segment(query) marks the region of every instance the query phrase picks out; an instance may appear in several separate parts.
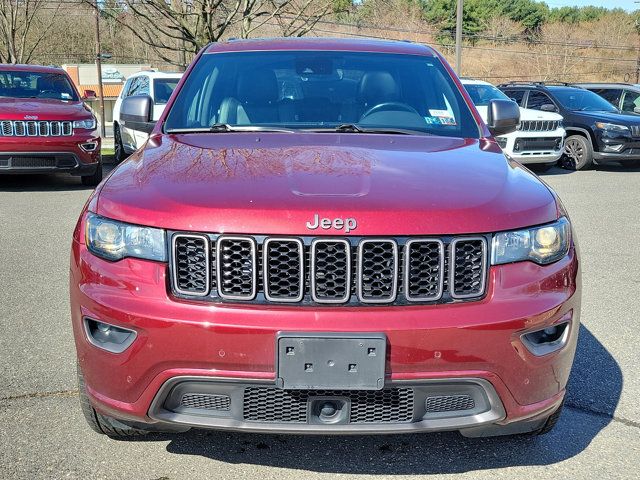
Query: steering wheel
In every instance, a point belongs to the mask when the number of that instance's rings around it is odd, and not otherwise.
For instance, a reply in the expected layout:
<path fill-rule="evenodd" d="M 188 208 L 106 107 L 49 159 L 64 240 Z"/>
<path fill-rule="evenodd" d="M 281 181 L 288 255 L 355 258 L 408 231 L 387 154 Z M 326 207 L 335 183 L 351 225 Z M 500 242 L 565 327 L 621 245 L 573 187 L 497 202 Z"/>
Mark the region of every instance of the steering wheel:
<path fill-rule="evenodd" d="M 414 108 L 404 103 L 398 102 L 385 102 L 376 105 L 370 108 L 365 112 L 361 115 L 361 120 L 366 117 L 380 111 L 393 110 L 398 110 L 413 113 L 417 115 L 420 115 L 418 111 Z"/>

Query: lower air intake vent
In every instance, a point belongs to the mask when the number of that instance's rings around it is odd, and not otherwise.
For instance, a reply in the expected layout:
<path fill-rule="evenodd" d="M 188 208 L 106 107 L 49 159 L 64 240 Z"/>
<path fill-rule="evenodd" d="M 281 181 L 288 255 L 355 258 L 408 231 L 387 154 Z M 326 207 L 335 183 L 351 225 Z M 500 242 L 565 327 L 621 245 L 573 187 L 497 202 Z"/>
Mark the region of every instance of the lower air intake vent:
<path fill-rule="evenodd" d="M 228 411 L 230 408 L 230 397 L 225 395 L 207 394 L 196 394 L 190 393 L 183 395 L 180 403 L 181 407 L 188 408 L 224 411 Z"/>
<path fill-rule="evenodd" d="M 468 395 L 448 395 L 446 396 L 434 396 L 426 398 L 426 409 L 427 413 L 436 413 L 469 410 L 475 408 L 475 403 L 472 397 Z"/>

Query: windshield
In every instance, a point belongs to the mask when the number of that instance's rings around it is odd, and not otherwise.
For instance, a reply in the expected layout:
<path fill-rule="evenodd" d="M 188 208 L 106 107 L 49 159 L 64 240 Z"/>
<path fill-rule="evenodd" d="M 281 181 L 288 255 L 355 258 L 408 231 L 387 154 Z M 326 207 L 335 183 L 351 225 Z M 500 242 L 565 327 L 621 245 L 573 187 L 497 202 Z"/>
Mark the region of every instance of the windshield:
<path fill-rule="evenodd" d="M 569 110 L 580 111 L 594 111 L 615 112 L 619 111 L 606 100 L 600 96 L 590 91 L 578 88 L 563 88 L 561 89 L 553 89 L 552 91 L 557 100 L 561 105 Z"/>
<path fill-rule="evenodd" d="M 0 97 L 21 98 L 42 98 L 72 101 L 78 101 L 77 95 L 66 75 L 54 73 L 43 73 L 20 71 L 0 71 Z"/>
<path fill-rule="evenodd" d="M 377 128 L 380 133 L 394 129 L 407 133 L 479 138 L 479 129 L 467 106 L 444 67 L 437 58 L 412 55 L 400 55 L 363 52 L 276 51 L 272 52 L 240 52 L 203 55 L 191 73 L 168 114 L 164 128 L 168 132 L 179 130 L 205 130 L 213 125 L 271 127 L 312 130 L 326 130 L 347 124 L 361 127 L 348 132 L 370 131 Z"/>
<path fill-rule="evenodd" d="M 173 91 L 176 87 L 180 79 L 176 78 L 172 78 L 168 79 L 154 79 L 154 104 L 166 104 L 168 101 Z"/>
<path fill-rule="evenodd" d="M 473 102 L 477 106 L 488 106 L 490 100 L 498 99 L 501 100 L 510 100 L 510 98 L 493 85 L 479 84 L 462 84 L 467 91 Z"/>

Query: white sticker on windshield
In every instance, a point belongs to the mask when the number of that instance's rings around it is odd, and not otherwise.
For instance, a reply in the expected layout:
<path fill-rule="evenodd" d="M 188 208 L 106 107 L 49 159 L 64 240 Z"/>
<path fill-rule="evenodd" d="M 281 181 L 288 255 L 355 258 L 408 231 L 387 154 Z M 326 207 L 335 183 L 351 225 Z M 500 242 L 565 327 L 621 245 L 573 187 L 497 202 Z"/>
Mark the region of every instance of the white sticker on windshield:
<path fill-rule="evenodd" d="M 61 93 L 61 98 L 67 100 L 71 99 L 71 95 L 68 93 L 63 93 L 65 92 Z"/>
<path fill-rule="evenodd" d="M 452 117 L 452 114 L 446 110 L 442 110 L 430 109 L 429 112 L 431 116 L 438 117 Z"/>

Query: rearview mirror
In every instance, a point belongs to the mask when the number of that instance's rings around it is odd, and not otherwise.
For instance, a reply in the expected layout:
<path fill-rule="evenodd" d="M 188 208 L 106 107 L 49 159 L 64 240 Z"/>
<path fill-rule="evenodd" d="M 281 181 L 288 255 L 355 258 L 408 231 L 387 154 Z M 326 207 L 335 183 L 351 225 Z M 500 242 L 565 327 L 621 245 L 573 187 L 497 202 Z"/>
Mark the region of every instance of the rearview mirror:
<path fill-rule="evenodd" d="M 141 131 L 147 133 L 151 133 L 156 124 L 152 119 L 154 102 L 150 96 L 144 95 L 142 96 L 133 96 L 125 98 L 122 102 L 120 112 L 120 118 L 121 122 L 124 126 L 133 130 Z"/>
<path fill-rule="evenodd" d="M 549 112 L 557 112 L 557 109 L 555 105 L 553 104 L 544 104 L 540 106 L 540 110 L 542 111 Z"/>
<path fill-rule="evenodd" d="M 95 100 L 97 97 L 96 92 L 93 90 L 85 90 L 82 98 L 85 100 Z"/>
<path fill-rule="evenodd" d="M 510 100 L 494 99 L 489 101 L 487 112 L 487 125 L 493 137 L 507 134 L 516 130 L 520 120 L 520 110 L 518 104 Z"/>

